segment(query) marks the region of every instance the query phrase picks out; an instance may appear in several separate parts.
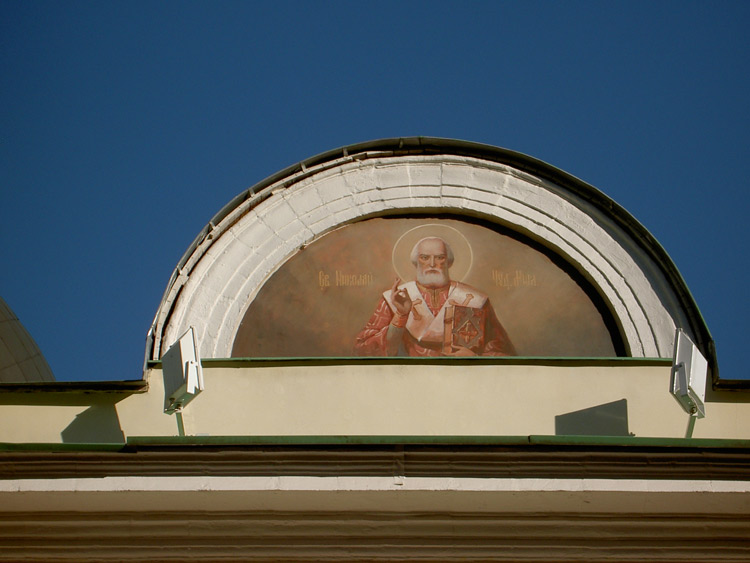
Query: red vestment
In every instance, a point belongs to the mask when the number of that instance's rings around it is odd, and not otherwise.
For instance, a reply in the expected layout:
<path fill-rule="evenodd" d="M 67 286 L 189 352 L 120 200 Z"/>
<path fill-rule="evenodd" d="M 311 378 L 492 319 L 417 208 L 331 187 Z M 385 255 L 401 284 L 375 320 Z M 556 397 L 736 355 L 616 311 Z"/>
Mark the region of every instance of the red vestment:
<path fill-rule="evenodd" d="M 365 326 L 356 337 L 355 353 L 360 356 L 388 356 L 388 331 L 395 313 L 384 296 L 378 304 L 373 314 Z M 515 350 L 505 330 L 499 321 L 489 301 L 485 300 L 482 309 L 485 320 L 483 344 L 481 348 L 471 349 L 476 355 L 491 356 L 502 356 L 515 355 Z M 419 340 L 406 329 L 401 328 L 401 338 L 396 355 L 411 356 L 443 356 L 443 343 L 435 341 L 430 342 Z M 438 289 L 430 289 L 417 285 L 423 301 L 433 315 L 437 316 L 446 301 L 455 282 Z"/>

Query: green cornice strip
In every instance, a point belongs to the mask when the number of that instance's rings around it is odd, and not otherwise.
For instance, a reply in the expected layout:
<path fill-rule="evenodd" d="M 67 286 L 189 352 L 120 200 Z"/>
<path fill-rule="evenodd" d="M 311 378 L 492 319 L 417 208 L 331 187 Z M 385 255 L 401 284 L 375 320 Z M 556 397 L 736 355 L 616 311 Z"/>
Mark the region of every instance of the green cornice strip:
<path fill-rule="evenodd" d="M 174 437 L 130 437 L 127 441 L 128 446 L 159 446 L 164 445 L 187 446 L 235 446 L 270 445 L 317 446 L 340 445 L 387 445 L 476 446 L 539 446 L 644 447 L 750 448 L 750 440 L 707 439 L 655 438 L 621 436 L 535 436 L 530 436 L 196 436 Z"/>
<path fill-rule="evenodd" d="M 672 358 L 597 357 L 562 357 L 478 356 L 462 358 L 436 357 L 264 357 L 222 358 L 201 358 L 201 364 L 205 367 L 252 367 L 310 365 L 459 365 L 464 367 L 468 364 L 491 365 L 535 365 L 559 367 L 570 366 L 584 367 L 611 366 L 625 366 L 629 367 L 642 366 L 671 366 Z M 161 361 L 148 361 L 148 367 L 161 368 Z"/>
<path fill-rule="evenodd" d="M 133 436 L 128 438 L 126 443 L 0 443 L 0 451 L 130 451 L 134 449 L 156 447 L 231 447 L 256 446 L 388 446 L 485 447 L 520 447 L 529 446 L 573 448 L 621 448 L 625 447 L 662 449 L 669 448 L 750 449 L 750 439 L 712 439 L 612 436 L 432 436 L 299 436 Z"/>

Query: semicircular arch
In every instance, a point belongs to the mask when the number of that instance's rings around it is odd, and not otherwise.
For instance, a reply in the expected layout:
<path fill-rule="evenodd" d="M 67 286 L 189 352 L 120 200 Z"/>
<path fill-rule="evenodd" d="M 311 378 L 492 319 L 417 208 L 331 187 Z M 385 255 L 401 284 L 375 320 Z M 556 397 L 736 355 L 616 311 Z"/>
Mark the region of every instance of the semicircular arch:
<path fill-rule="evenodd" d="M 267 279 L 296 252 L 336 228 L 371 217 L 408 213 L 476 217 L 523 234 L 560 256 L 591 283 L 610 308 L 629 354 L 635 357 L 671 357 L 676 326 L 688 332 L 709 359 L 713 371 L 717 370 L 711 337 L 674 264 L 650 234 L 622 208 L 594 188 L 540 161 L 503 149 L 450 140 L 417 138 L 376 141 L 325 153 L 287 169 L 244 192 L 222 209 L 199 235 L 174 272 L 150 332 L 147 359 L 155 359 L 191 325 L 198 331 L 202 357 L 230 357 L 234 336 L 247 308 Z"/>

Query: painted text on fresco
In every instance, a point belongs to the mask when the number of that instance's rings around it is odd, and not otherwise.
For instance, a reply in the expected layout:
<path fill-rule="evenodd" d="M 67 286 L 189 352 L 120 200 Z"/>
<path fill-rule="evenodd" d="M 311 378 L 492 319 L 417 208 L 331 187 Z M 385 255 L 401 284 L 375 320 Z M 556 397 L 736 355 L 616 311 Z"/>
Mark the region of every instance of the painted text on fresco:
<path fill-rule="evenodd" d="M 509 289 L 518 287 L 537 286 L 536 274 L 525 272 L 520 270 L 516 270 L 513 272 L 507 272 L 494 269 L 491 271 L 493 283 L 498 287 Z"/>
<path fill-rule="evenodd" d="M 321 270 L 318 273 L 318 284 L 321 290 L 328 287 L 359 287 L 372 285 L 374 279 L 372 274 L 368 272 L 356 273 L 344 272 L 336 269 L 332 275 Z"/>

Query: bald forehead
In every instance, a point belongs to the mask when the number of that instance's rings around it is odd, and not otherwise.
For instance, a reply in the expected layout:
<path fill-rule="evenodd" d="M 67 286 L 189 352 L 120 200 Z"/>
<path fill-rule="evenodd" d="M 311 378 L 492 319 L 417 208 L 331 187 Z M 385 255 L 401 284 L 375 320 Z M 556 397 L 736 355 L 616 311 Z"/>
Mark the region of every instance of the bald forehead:
<path fill-rule="evenodd" d="M 446 248 L 445 242 L 441 239 L 437 238 L 429 238 L 421 241 L 417 248 L 417 252 L 421 254 L 438 255 L 447 253 Z"/>

